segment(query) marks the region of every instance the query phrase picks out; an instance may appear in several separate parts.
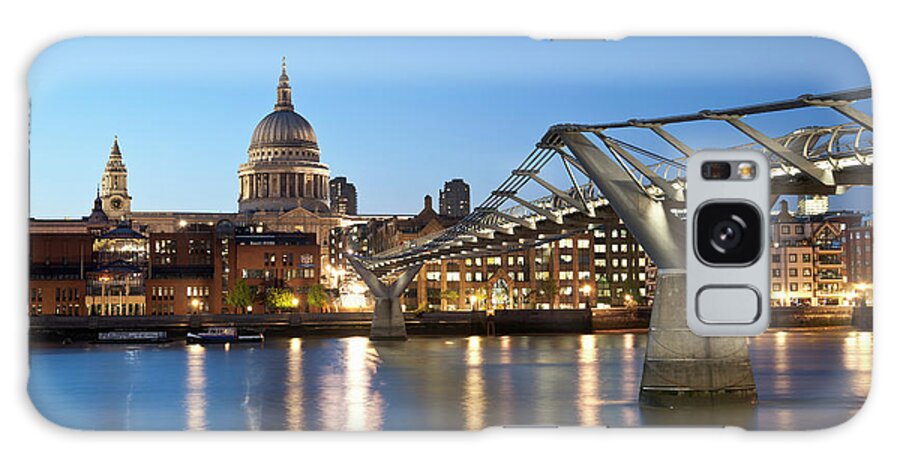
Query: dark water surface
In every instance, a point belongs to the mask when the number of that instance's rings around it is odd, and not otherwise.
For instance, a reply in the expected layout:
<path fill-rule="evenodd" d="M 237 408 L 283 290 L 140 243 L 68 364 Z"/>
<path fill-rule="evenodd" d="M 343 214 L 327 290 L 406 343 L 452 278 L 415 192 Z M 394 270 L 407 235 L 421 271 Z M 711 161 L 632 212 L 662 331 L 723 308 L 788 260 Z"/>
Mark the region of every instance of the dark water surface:
<path fill-rule="evenodd" d="M 751 341 L 751 356 L 760 399 L 758 407 L 730 409 L 666 410 L 639 407 L 637 399 L 646 335 L 627 333 L 580 335 L 448 338 L 415 338 L 405 342 L 371 342 L 365 338 L 300 338 L 266 341 L 264 345 L 188 346 L 178 342 L 162 345 L 122 346 L 96 345 L 52 346 L 36 344 L 31 348 L 29 392 L 35 405 L 47 418 L 64 426 L 86 429 L 156 429 L 265 430 L 479 429 L 496 425 L 633 426 L 680 423 L 731 424 L 757 429 L 803 429 L 827 427 L 847 420 L 863 405 L 870 384 L 872 359 L 872 332 L 815 330 L 767 333 Z"/>

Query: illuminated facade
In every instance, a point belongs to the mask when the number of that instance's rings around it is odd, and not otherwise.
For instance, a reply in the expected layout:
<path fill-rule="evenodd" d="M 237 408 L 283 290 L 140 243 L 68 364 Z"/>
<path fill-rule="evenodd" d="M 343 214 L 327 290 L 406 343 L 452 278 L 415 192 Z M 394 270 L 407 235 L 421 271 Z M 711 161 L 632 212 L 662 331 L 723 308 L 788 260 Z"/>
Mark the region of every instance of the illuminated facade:
<path fill-rule="evenodd" d="M 649 304 L 652 298 L 653 278 L 653 265 L 640 245 L 611 209 L 593 228 L 534 248 L 492 256 L 484 256 L 461 259 L 447 259 L 426 263 L 404 294 L 403 303 L 408 310 L 477 308 L 510 309 L 521 308 L 560 309 Z M 372 254 L 443 229 L 452 224 L 452 220 L 436 213 L 431 208 L 430 197 L 426 198 L 423 210 L 413 218 L 373 221 L 368 224 L 368 248 Z"/>
<path fill-rule="evenodd" d="M 82 316 L 146 316 L 204 314 L 263 313 L 274 309 L 267 306 L 264 296 L 268 290 L 275 288 L 289 290 L 298 302 L 289 311 L 307 311 L 306 295 L 311 287 L 320 284 L 319 248 L 313 234 L 271 232 L 260 229 L 237 228 L 227 220 L 213 226 L 194 225 L 172 233 L 165 232 L 144 234 L 123 223 L 88 232 L 50 233 L 32 232 L 31 237 L 31 260 L 29 313 L 33 315 Z M 227 295 L 238 280 L 245 280 L 255 297 L 249 306 L 233 307 L 227 303 Z"/>
<path fill-rule="evenodd" d="M 851 288 L 847 273 L 847 254 L 845 250 L 846 233 L 861 221 L 859 214 L 839 214 L 807 216 L 791 215 L 787 209 L 787 203 L 782 200 L 779 214 L 772 224 L 771 273 L 771 296 L 773 305 L 784 306 L 831 306 L 852 304 L 849 292 Z"/>

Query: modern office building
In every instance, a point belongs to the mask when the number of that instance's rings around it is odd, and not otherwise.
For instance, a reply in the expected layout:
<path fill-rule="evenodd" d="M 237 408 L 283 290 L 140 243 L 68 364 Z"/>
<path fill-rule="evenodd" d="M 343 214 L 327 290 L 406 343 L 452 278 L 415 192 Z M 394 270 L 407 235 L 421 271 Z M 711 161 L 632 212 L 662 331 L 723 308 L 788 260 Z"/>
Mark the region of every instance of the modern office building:
<path fill-rule="evenodd" d="M 354 216 L 358 214 L 357 197 L 357 191 L 355 185 L 349 182 L 346 177 L 336 177 L 329 182 L 331 209 L 332 213 L 342 215 L 349 215 Z"/>
<path fill-rule="evenodd" d="M 462 179 L 454 179 L 445 183 L 443 188 L 440 192 L 439 203 L 440 215 L 453 218 L 462 218 L 470 213 L 470 189 L 468 184 Z"/>

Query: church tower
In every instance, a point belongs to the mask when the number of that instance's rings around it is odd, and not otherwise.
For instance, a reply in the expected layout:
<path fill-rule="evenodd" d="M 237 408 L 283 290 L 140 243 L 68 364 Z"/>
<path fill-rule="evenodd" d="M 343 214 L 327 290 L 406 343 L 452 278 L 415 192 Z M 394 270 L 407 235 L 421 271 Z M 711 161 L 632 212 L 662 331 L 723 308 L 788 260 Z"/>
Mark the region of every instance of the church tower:
<path fill-rule="evenodd" d="M 118 143 L 117 135 L 116 136 L 110 152 L 108 161 L 105 168 L 101 182 L 100 197 L 103 212 L 107 215 L 110 220 L 116 221 L 130 216 L 131 210 L 131 197 L 128 193 L 127 186 L 127 172 Z"/>

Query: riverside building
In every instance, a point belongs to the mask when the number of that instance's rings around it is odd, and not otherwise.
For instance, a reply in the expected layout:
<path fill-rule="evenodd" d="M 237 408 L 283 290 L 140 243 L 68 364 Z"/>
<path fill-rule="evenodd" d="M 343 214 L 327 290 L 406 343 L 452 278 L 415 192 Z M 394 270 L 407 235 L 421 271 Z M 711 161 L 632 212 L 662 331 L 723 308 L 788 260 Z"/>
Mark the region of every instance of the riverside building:
<path fill-rule="evenodd" d="M 860 229 L 862 216 L 857 213 L 832 213 L 812 215 L 792 215 L 788 210 L 787 201 L 781 201 L 779 212 L 772 223 L 771 272 L 771 296 L 773 306 L 835 306 L 852 304 L 853 297 L 852 293 L 854 282 L 848 274 L 854 260 L 860 264 L 866 261 L 861 255 L 858 259 L 847 252 L 848 238 L 857 231 L 863 232 L 859 236 L 864 240 L 864 231 Z M 871 262 L 870 253 L 867 261 Z"/>
<path fill-rule="evenodd" d="M 251 134 L 246 161 L 237 168 L 238 212 L 141 211 L 139 194 L 129 191 L 129 173 L 126 167 L 127 153 L 114 136 L 91 215 L 78 219 L 58 218 L 30 220 L 31 252 L 30 314 L 134 315 L 237 311 L 223 306 L 224 297 L 244 270 L 262 273 L 257 286 L 269 286 L 268 276 L 298 290 L 321 282 L 321 270 L 327 262 L 329 232 L 343 223 L 342 215 L 331 213 L 329 195 L 330 168 L 322 162 L 316 134 L 308 120 L 295 111 L 290 80 L 283 60 L 273 111 L 261 119 Z M 266 269 L 261 260 L 267 252 L 276 257 L 277 265 Z M 288 269 L 281 265 L 283 256 L 294 265 Z M 243 254 L 248 261 L 234 261 Z M 261 241 L 251 237 L 270 237 Z"/>

